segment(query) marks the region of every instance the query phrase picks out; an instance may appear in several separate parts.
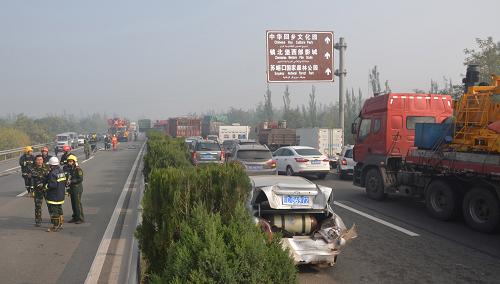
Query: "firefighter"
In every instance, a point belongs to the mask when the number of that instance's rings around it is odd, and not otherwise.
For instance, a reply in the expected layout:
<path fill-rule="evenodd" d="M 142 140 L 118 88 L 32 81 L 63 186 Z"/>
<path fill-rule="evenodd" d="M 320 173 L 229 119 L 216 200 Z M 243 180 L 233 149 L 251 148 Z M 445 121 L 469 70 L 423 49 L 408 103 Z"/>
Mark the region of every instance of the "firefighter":
<path fill-rule="evenodd" d="M 45 147 L 42 147 L 41 151 L 41 155 L 43 159 L 44 164 L 47 164 L 49 160 L 52 156 L 48 154 L 49 152 L 49 151 L 48 147 L 44 146 Z"/>
<path fill-rule="evenodd" d="M 67 157 L 70 155 L 72 155 L 71 151 L 71 147 L 67 145 L 66 144 L 63 148 L 64 153 L 63 154 L 61 157 L 60 161 L 60 165 L 64 166 L 62 167 L 66 166 L 67 162 Z"/>
<path fill-rule="evenodd" d="M 67 160 L 68 162 L 68 170 L 70 179 L 68 180 L 67 184 L 69 184 L 69 193 L 71 200 L 71 204 L 73 213 L 72 218 L 69 222 L 70 223 L 80 224 L 84 222 L 84 217 L 82 204 L 81 199 L 83 188 L 82 181 L 83 183 L 83 172 L 81 168 L 77 164 L 77 157 L 73 155 L 70 155 Z"/>
<path fill-rule="evenodd" d="M 90 154 L 91 150 L 89 142 L 86 138 L 84 141 L 84 148 L 85 158 L 88 159 L 90 158 Z"/>
<path fill-rule="evenodd" d="M 27 196 L 30 197 L 32 192 L 33 187 L 31 175 L 31 169 L 33 165 L 34 161 L 33 150 L 31 146 L 27 146 L 24 150 L 24 154 L 20 157 L 19 162 L 19 164 L 21 168 L 22 176 L 25 182 L 25 187 L 27 191 Z"/>
<path fill-rule="evenodd" d="M 35 162 L 31 172 L 32 176 L 34 189 L 35 217 L 35 226 L 40 227 L 42 220 L 42 204 L 45 197 L 45 189 L 46 179 L 49 172 L 49 168 L 44 162 L 43 155 L 37 155 L 35 158 Z"/>
<path fill-rule="evenodd" d="M 50 170 L 47 177 L 46 186 L 46 199 L 47 205 L 51 219 L 52 227 L 47 230 L 47 232 L 56 232 L 62 229 L 64 221 L 62 204 L 64 204 L 65 192 L 66 177 L 65 173 L 61 170 L 59 160 L 57 157 L 52 157 L 49 161 Z"/>
<path fill-rule="evenodd" d="M 116 150 L 117 148 L 118 139 L 117 139 L 116 135 L 113 135 L 112 140 L 112 146 L 113 150 Z"/>

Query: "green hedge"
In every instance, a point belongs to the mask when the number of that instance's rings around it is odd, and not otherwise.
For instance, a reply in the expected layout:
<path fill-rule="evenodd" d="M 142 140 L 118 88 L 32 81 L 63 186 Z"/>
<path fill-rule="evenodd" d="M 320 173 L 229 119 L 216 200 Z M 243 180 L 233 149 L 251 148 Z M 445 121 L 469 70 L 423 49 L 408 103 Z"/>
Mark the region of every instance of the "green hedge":
<path fill-rule="evenodd" d="M 183 140 L 172 139 L 162 134 L 148 133 L 148 152 L 145 156 L 144 173 L 148 182 L 143 200 L 142 224 L 138 227 L 136 235 L 148 269 L 149 279 L 156 283 L 296 283 L 296 270 L 287 252 L 283 251 L 278 239 L 268 243 L 263 233 L 253 224 L 253 220 L 244 207 L 251 188 L 250 182 L 242 166 L 238 164 L 210 165 L 202 167 L 192 167 L 189 161 L 189 153 Z"/>

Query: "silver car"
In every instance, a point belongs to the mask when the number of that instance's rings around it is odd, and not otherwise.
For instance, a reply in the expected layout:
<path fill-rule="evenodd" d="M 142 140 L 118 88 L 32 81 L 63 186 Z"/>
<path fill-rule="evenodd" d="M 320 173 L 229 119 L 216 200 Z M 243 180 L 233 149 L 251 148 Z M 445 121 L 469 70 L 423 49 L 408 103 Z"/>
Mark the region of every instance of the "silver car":
<path fill-rule="evenodd" d="M 224 153 L 218 143 L 214 141 L 204 140 L 198 140 L 194 142 L 191 152 L 191 159 L 193 164 L 196 165 L 212 163 L 217 163 L 221 164 L 224 163 Z"/>
<path fill-rule="evenodd" d="M 244 165 L 247 175 L 277 175 L 277 170 L 276 161 L 273 159 L 271 151 L 265 146 L 257 144 L 250 144 L 246 145 L 237 145 L 232 153 L 228 153 L 228 160 L 238 162 Z"/>
<path fill-rule="evenodd" d="M 247 206 L 256 222 L 271 240 L 273 234 L 278 233 L 282 235 L 281 243 L 284 249 L 288 249 L 295 264 L 326 264 L 333 266 L 336 262 L 340 250 L 348 241 L 357 237 L 355 226 L 348 230 L 340 217 L 334 213 L 331 207 L 332 202 L 332 188 L 314 184 L 303 177 L 291 176 L 251 176 L 252 189 Z"/>
<path fill-rule="evenodd" d="M 337 169 L 340 179 L 347 179 L 348 176 L 352 177 L 353 175 L 354 165 L 355 167 L 356 163 L 353 159 L 353 147 L 352 145 L 348 145 L 343 147 L 337 164 Z"/>

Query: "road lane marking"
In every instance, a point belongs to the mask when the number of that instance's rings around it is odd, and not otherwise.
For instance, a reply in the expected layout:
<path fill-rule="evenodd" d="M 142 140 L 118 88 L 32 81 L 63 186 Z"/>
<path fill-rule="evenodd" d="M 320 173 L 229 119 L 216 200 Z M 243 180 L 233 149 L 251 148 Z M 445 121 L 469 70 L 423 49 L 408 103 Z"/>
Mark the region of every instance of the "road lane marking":
<path fill-rule="evenodd" d="M 27 194 L 27 191 L 26 190 L 21 193 L 17 195 L 17 197 L 21 197 Z"/>
<path fill-rule="evenodd" d="M 96 156 L 91 156 L 91 157 L 83 161 L 82 160 L 82 164 L 94 158 Z"/>
<path fill-rule="evenodd" d="M 90 284 L 97 283 L 99 279 L 107 254 L 117 223 L 122 208 L 133 177 L 140 160 L 143 151 L 145 147 L 146 143 L 143 143 L 130 172 L 119 198 L 115 207 L 111 218 L 108 224 L 100 243 L 94 259 L 84 284 Z"/>
<path fill-rule="evenodd" d="M 391 228 L 408 235 L 414 237 L 419 236 L 419 234 L 413 232 L 393 224 L 376 217 L 373 216 L 358 210 L 339 202 L 335 201 L 334 200 L 334 204 L 345 209 L 350 211 L 367 218 L 374 221 Z"/>
<path fill-rule="evenodd" d="M 0 173 L 0 174 L 8 172 L 14 170 L 18 170 L 16 169 L 20 168 L 20 166 L 17 166 L 3 171 L 1 172 Z"/>

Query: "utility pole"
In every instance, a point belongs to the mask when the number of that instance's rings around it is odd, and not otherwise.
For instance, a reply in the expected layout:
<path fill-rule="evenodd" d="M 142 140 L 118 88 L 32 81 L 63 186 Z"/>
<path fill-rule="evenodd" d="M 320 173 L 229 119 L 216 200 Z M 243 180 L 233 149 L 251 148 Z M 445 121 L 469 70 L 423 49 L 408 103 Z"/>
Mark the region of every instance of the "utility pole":
<path fill-rule="evenodd" d="M 335 75 L 339 77 L 339 118 L 340 126 L 342 130 L 342 146 L 344 143 L 344 136 L 345 130 L 344 132 L 345 127 L 344 122 L 344 97 L 345 93 L 344 89 L 344 79 L 347 73 L 344 67 L 344 54 L 347 47 L 343 37 L 339 37 L 339 42 L 335 44 L 334 48 L 339 50 L 339 68 L 335 71 Z"/>

